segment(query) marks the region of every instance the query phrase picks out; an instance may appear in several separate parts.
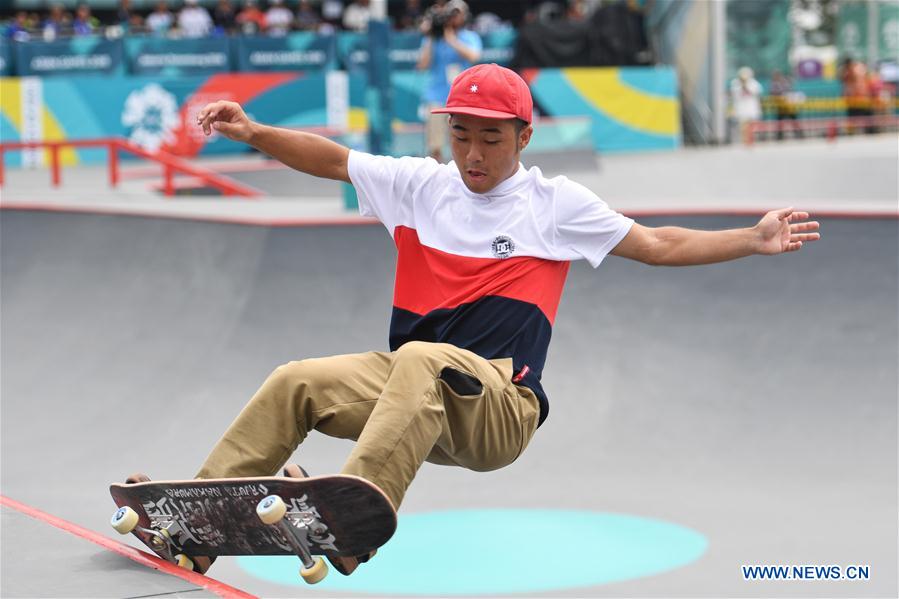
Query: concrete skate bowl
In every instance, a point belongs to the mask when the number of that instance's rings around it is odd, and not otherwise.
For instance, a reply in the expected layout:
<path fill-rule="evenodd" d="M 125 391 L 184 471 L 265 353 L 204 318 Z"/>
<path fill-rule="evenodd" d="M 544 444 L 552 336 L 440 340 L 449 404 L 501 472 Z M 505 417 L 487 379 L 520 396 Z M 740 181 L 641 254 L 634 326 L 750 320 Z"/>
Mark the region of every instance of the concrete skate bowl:
<path fill-rule="evenodd" d="M 899 242 L 895 218 L 821 218 L 824 239 L 798 253 L 688 269 L 653 268 L 611 256 L 597 271 L 582 263 L 573 264 L 557 319 L 544 378 L 552 407 L 549 418 L 518 463 L 498 472 L 483 474 L 425 465 L 402 506 L 411 526 L 443 525 L 459 510 L 502 510 L 506 515 L 548 510 L 618 514 L 678 525 L 701 536 L 704 548 L 688 562 L 632 576 L 568 583 L 564 571 L 552 574 L 557 586 L 490 588 L 479 586 L 414 587 L 417 595 L 533 593 L 587 596 L 735 595 L 745 588 L 738 569 L 745 563 L 862 563 L 879 575 L 867 581 L 816 582 L 815 590 L 830 595 L 879 596 L 896 593 L 896 497 L 897 281 Z M 8 210 L 0 212 L 0 279 L 2 366 L 2 494 L 107 536 L 111 504 L 105 487 L 136 469 L 161 478 L 188 478 L 261 381 L 275 366 L 291 359 L 385 348 L 395 254 L 390 238 L 380 226 L 268 227 L 144 217 Z M 212 576 L 260 595 L 382 595 L 414 592 L 380 587 L 301 589 L 235 559 L 221 559 Z M 95 551 L 67 552 L 61 575 L 112 585 L 111 595 L 138 594 L 128 567 Z M 349 443 L 317 436 L 303 445 L 295 458 L 314 472 L 336 471 L 349 451 Z M 646 225 L 670 224 L 711 229 L 752 225 L 756 216 L 640 217 Z M 46 595 L 47 584 L 32 564 L 30 582 L 4 574 L 3 594 Z M 531 548 L 501 544 L 495 551 L 509 551 L 534 572 Z M 753 592 L 790 595 L 794 590 L 770 581 L 751 586 Z M 37 556 L 43 549 L 20 534 L 16 555 Z M 384 552 L 381 569 L 409 562 L 410 556 Z M 439 548 L 430 547 L 429 561 L 446 564 Z M 4 519 L 4 536 L 15 533 L 16 521 Z M 48 468 L 58 492 L 47 493 Z M 4 548 L 4 566 L 14 559 Z"/>

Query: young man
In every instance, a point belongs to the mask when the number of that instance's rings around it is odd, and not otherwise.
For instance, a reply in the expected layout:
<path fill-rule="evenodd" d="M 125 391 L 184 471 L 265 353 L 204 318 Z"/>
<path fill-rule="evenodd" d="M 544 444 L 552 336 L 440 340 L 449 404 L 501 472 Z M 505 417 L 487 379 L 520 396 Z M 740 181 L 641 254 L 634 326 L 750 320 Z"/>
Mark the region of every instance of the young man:
<path fill-rule="evenodd" d="M 787 209 L 769 213 L 752 229 L 705 232 L 672 227 L 646 228 L 609 209 L 593 192 L 563 177 L 545 179 L 538 168 L 525 170 L 518 159 L 531 138 L 532 101 L 527 85 L 516 73 L 496 65 L 478 65 L 457 76 L 442 114 L 449 114 L 454 162 L 444 166 L 429 158 L 393 158 L 356 152 L 316 135 L 252 123 L 237 103 L 221 101 L 206 105 L 197 118 L 206 135 L 215 130 L 233 140 L 245 142 L 302 172 L 352 183 L 357 189 L 362 214 L 376 216 L 387 228 L 399 249 L 389 352 L 372 352 L 291 362 L 276 369 L 221 438 L 198 473 L 199 478 L 272 475 L 312 430 L 357 441 L 342 471 L 374 482 L 398 506 L 423 461 L 487 471 L 509 465 L 520 455 L 548 413 L 549 403 L 540 381 L 554 319 L 570 261 L 584 258 L 597 267 L 608 253 L 658 265 L 708 264 L 751 255 L 790 252 L 819 237 L 807 214 Z"/>

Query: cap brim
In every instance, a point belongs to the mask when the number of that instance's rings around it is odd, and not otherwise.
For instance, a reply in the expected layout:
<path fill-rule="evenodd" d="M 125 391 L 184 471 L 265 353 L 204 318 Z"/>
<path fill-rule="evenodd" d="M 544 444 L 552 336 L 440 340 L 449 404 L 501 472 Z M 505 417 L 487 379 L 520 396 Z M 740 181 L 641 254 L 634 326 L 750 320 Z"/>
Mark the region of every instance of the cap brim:
<path fill-rule="evenodd" d="M 431 114 L 462 114 L 487 118 L 496 119 L 507 119 L 520 118 L 516 115 L 511 113 L 480 108 L 470 107 L 446 107 L 431 110 Z"/>

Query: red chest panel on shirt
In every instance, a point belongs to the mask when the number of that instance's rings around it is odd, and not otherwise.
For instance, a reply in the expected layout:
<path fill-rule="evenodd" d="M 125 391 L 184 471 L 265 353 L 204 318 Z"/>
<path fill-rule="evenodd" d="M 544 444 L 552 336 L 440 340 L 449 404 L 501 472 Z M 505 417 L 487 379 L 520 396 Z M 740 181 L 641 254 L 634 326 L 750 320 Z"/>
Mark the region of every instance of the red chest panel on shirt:
<path fill-rule="evenodd" d="M 555 317 L 570 263 L 565 261 L 554 261 L 531 257 L 515 257 L 503 259 L 465 257 L 422 246 L 415 229 L 399 226 L 394 230 L 394 238 L 398 251 L 394 301 L 395 307 L 422 315 L 437 309 L 450 309 L 489 296 L 500 296 L 537 305 L 552 325 Z"/>

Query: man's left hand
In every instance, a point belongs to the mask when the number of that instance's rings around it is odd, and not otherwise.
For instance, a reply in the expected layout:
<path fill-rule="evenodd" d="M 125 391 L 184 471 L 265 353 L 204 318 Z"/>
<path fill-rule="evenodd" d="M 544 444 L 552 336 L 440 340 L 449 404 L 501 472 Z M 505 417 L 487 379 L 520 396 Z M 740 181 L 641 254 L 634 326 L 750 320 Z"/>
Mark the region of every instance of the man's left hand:
<path fill-rule="evenodd" d="M 758 237 L 759 246 L 756 253 L 770 255 L 798 251 L 804 243 L 821 239 L 818 231 L 820 227 L 819 223 L 815 221 L 808 221 L 810 213 L 794 211 L 792 207 L 767 213 L 755 227 Z"/>

